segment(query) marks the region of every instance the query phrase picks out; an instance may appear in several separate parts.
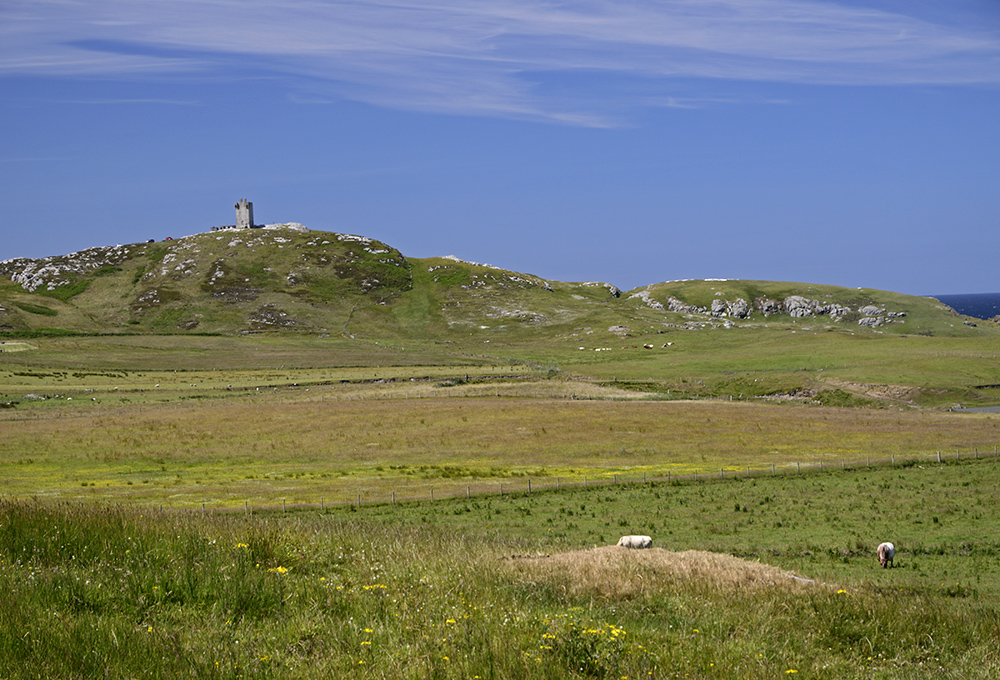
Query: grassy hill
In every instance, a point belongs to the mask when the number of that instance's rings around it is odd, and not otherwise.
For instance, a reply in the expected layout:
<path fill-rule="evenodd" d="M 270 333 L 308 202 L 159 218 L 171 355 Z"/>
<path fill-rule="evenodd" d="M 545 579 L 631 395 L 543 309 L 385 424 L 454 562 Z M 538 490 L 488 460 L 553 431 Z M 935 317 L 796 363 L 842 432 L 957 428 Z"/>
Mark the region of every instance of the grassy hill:
<path fill-rule="evenodd" d="M 819 328 L 861 332 L 971 336 L 997 333 L 997 325 L 963 318 L 935 300 L 875 290 L 761 281 L 692 281 L 659 283 L 624 293 L 603 282 L 566 283 L 450 258 L 408 258 L 391 246 L 364 237 L 287 228 L 208 232 L 165 242 L 94 248 L 66 255 L 39 259 L 17 258 L 0 263 L 0 332 L 144 333 L 242 333 L 274 330 L 388 338 L 452 340 L 474 337 L 503 343 L 568 338 L 604 343 L 675 328 L 698 330 L 753 326 Z"/>

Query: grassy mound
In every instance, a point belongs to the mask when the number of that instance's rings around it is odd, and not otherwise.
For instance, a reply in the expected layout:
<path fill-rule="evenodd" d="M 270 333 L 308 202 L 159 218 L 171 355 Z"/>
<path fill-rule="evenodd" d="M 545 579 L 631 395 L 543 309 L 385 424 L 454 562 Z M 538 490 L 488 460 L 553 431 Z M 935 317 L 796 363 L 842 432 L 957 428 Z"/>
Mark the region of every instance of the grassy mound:
<path fill-rule="evenodd" d="M 675 591 L 683 588 L 734 591 L 746 591 L 764 588 L 792 590 L 819 586 L 816 582 L 775 567 L 725 554 L 693 550 L 673 552 L 660 548 L 632 550 L 615 546 L 603 547 L 535 557 L 510 558 L 510 568 L 517 577 L 527 582 L 565 593 L 571 598 L 593 598 L 604 602 L 635 598 L 649 598 L 664 591 Z"/>

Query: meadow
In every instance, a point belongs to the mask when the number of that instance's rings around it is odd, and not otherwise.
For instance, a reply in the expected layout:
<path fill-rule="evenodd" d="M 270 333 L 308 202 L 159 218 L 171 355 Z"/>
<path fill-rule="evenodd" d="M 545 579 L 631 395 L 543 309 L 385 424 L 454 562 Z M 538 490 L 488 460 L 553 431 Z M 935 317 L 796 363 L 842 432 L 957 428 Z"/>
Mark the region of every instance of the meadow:
<path fill-rule="evenodd" d="M 449 385 L 433 382 L 291 387 L 233 396 L 114 406 L 79 400 L 81 405 L 0 410 L 0 477 L 6 497 L 117 502 L 182 508 L 366 502 L 474 493 L 526 487 L 530 479 L 537 487 L 695 474 L 711 475 L 793 470 L 802 465 L 834 467 L 905 460 L 993 451 L 1000 440 L 1000 418 L 995 415 L 861 409 L 743 402 L 650 400 L 637 393 L 563 381 L 540 380 Z"/>
<path fill-rule="evenodd" d="M 993 340 L 986 337 L 856 336 L 793 325 L 782 330 L 651 331 L 605 351 L 579 350 L 580 337 L 501 343 L 481 339 L 367 341 L 299 335 L 213 336 L 43 336 L 23 338 L 0 362 L 0 678 L 124 677 L 619 678 L 807 676 L 825 678 L 995 677 L 1000 671 L 1000 532 L 1000 415 L 948 412 L 943 406 L 993 404 L 1000 379 Z M 621 534 L 653 535 L 653 551 L 620 551 L 610 547 Z M 886 538 L 897 544 L 896 569 L 879 570 L 873 547 Z"/>
<path fill-rule="evenodd" d="M 97 504 L 0 502 L 0 676 L 7 678 L 163 677 L 578 678 L 769 678 L 790 676 L 828 678 L 990 678 L 1000 672 L 1000 570 L 997 566 L 1000 468 L 994 458 L 933 465 L 718 481 L 607 486 L 478 498 L 250 514 L 169 512 Z M 655 549 L 640 552 L 603 546 L 632 531 L 652 534 Z M 874 559 L 874 544 L 892 538 L 898 547 L 895 569 L 881 570 Z"/>

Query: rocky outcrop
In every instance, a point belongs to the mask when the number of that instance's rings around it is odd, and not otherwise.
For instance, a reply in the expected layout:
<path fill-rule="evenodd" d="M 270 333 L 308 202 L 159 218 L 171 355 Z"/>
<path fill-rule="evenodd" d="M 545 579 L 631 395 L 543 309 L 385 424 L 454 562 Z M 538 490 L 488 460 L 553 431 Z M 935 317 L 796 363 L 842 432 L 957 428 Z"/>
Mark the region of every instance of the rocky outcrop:
<path fill-rule="evenodd" d="M 667 311 L 676 313 L 709 315 L 716 318 L 749 319 L 755 310 L 766 318 L 783 314 L 796 318 L 828 316 L 835 321 L 841 321 L 853 314 L 855 319 L 859 313 L 862 317 L 860 325 L 875 328 L 889 323 L 898 322 L 907 315 L 905 311 L 887 312 L 885 308 L 872 304 L 866 305 L 856 312 L 849 306 L 835 302 L 825 302 L 800 295 L 790 295 L 782 301 L 761 296 L 754 298 L 753 305 L 741 298 L 732 301 L 721 298 L 714 299 L 708 308 L 688 304 L 674 296 L 669 297 L 665 306 Z M 636 294 L 632 297 L 644 297 L 644 294 Z"/>
<path fill-rule="evenodd" d="M 784 312 L 784 307 L 782 303 L 773 299 L 762 297 L 755 298 L 755 305 L 757 309 L 763 316 L 767 317 L 777 315 Z"/>
<path fill-rule="evenodd" d="M 718 318 L 728 317 L 733 318 L 744 319 L 749 318 L 751 311 L 750 306 L 745 299 L 739 298 L 733 301 L 718 298 L 712 301 L 708 313 L 712 316 Z"/>
<path fill-rule="evenodd" d="M 687 304 L 673 296 L 670 296 L 667 301 L 666 307 L 668 311 L 677 313 L 694 314 L 704 314 L 708 312 L 707 308 Z"/>
<path fill-rule="evenodd" d="M 825 306 L 830 317 L 838 321 L 852 312 L 851 308 L 834 303 Z"/>
<path fill-rule="evenodd" d="M 733 318 L 743 319 L 750 318 L 751 310 L 749 303 L 745 300 L 739 297 L 737 300 L 731 303 L 727 302 L 727 312 L 729 316 Z"/>
<path fill-rule="evenodd" d="M 265 304 L 260 307 L 252 314 L 248 317 L 248 322 L 251 327 L 258 330 L 276 327 L 289 327 L 297 325 L 299 323 L 290 317 L 286 312 L 273 305 Z"/>
<path fill-rule="evenodd" d="M 664 305 L 658 301 L 652 299 L 648 290 L 646 290 L 630 295 L 629 298 L 640 298 L 646 305 L 655 310 L 661 311 L 665 311 Z"/>
<path fill-rule="evenodd" d="M 25 258 L 16 258 L 0 262 L 0 275 L 9 276 L 12 281 L 21 285 L 25 291 L 34 292 L 40 288 L 50 291 L 77 280 L 84 275 L 90 274 L 102 268 L 117 266 L 131 256 L 133 247 L 117 245 L 92 248 L 62 256 L 35 259 Z"/>
<path fill-rule="evenodd" d="M 786 313 L 794 318 L 800 318 L 818 315 L 822 313 L 823 306 L 818 300 L 808 299 L 802 296 L 795 295 L 787 297 L 784 301 L 784 305 Z"/>

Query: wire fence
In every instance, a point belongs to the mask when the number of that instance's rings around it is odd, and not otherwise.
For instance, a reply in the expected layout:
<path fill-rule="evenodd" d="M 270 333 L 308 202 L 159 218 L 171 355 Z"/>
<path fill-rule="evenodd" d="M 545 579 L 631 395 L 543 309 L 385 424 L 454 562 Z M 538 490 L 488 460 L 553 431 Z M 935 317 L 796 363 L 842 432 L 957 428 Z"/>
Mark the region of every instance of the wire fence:
<path fill-rule="evenodd" d="M 251 505 L 245 500 L 241 508 L 230 501 L 225 503 L 202 503 L 195 511 L 206 512 L 241 510 L 245 513 L 317 509 L 322 511 L 350 506 L 357 507 L 403 503 L 421 503 L 460 498 L 502 497 L 557 492 L 564 490 L 632 485 L 690 484 L 742 479 L 855 471 L 868 469 L 921 466 L 925 464 L 948 464 L 963 461 L 1000 458 L 998 447 L 994 446 L 992 450 L 975 448 L 971 450 L 950 452 L 938 451 L 926 454 L 880 457 L 867 456 L 850 460 L 775 463 L 763 465 L 728 466 L 715 469 L 702 469 L 680 473 L 652 474 L 644 472 L 640 474 L 610 473 L 596 477 L 526 477 L 468 482 L 437 482 L 408 487 L 400 491 L 356 491 L 311 501 L 279 499 L 276 503 Z"/>

